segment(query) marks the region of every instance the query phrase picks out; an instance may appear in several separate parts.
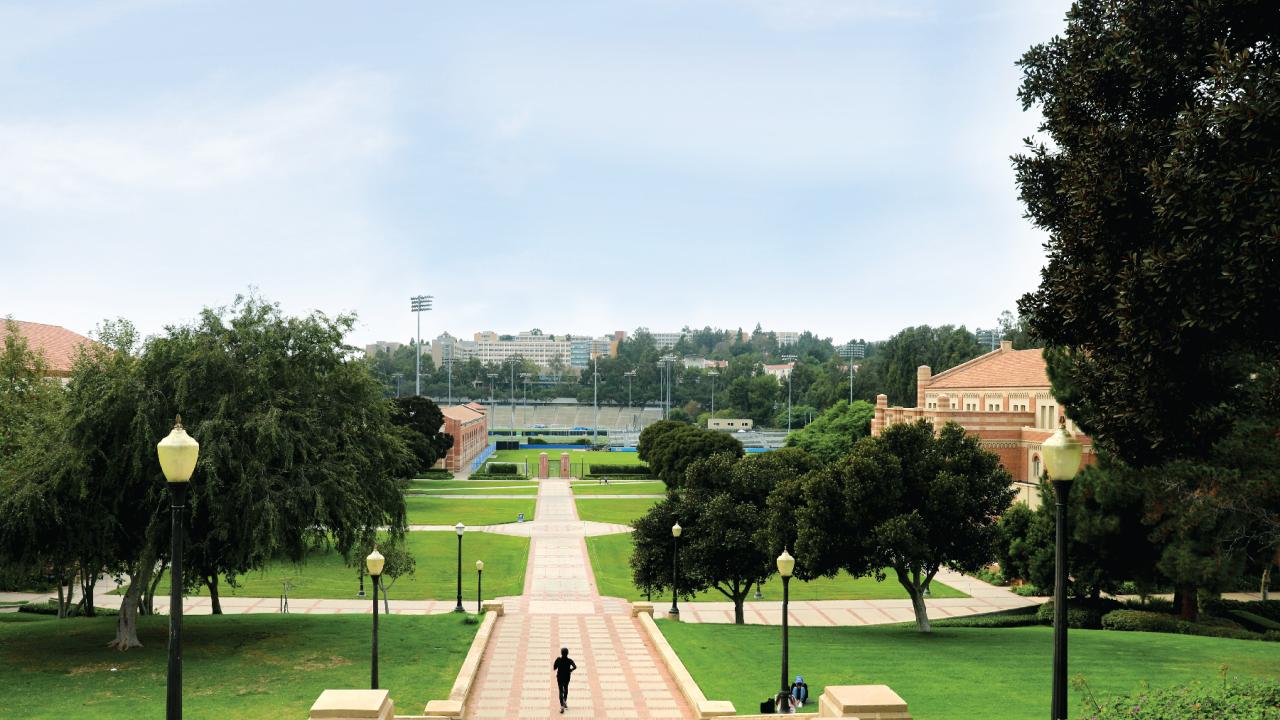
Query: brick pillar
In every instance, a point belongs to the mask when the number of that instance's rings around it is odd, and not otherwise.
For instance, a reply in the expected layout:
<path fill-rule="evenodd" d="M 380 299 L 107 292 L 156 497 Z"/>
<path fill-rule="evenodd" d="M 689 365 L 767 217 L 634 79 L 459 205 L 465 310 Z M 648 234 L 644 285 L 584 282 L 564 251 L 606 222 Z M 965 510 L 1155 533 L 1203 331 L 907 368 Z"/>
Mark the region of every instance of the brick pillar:
<path fill-rule="evenodd" d="M 549 467 L 548 454 L 544 451 L 539 454 L 539 478 L 544 479 L 549 477 L 548 468 Z"/>
<path fill-rule="evenodd" d="M 571 474 L 571 469 L 570 456 L 568 452 L 562 452 L 560 459 L 560 476 L 563 480 L 569 478 Z"/>
<path fill-rule="evenodd" d="M 871 425 L 871 436 L 877 436 L 885 428 L 885 417 L 887 410 L 887 395 L 883 394 L 878 394 L 876 398 L 876 402 L 873 419 Z"/>
<path fill-rule="evenodd" d="M 916 407 L 920 409 L 925 409 L 925 390 L 931 378 L 931 368 L 928 366 L 920 366 L 917 370 L 917 394 Z"/>

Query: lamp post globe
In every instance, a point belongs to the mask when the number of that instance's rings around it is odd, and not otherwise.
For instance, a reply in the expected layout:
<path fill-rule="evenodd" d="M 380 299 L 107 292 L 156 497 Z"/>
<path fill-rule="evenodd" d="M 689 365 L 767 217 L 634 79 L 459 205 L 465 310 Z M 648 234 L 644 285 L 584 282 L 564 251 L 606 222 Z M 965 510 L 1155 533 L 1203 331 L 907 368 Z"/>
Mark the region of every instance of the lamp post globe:
<path fill-rule="evenodd" d="M 1083 445 L 1067 431 L 1066 420 L 1062 416 L 1058 431 L 1041 445 L 1041 451 L 1047 473 L 1055 489 L 1056 534 L 1055 547 L 1054 638 L 1052 695 L 1052 719 L 1064 720 L 1068 717 L 1067 700 L 1067 565 L 1067 503 L 1072 484 L 1079 468 L 1083 452 Z"/>
<path fill-rule="evenodd" d="M 157 456 L 170 491 L 171 503 L 171 567 L 169 652 L 167 677 L 166 720 L 179 720 L 182 716 L 182 640 L 183 536 L 183 517 L 188 491 L 188 483 L 198 461 L 199 443 L 188 435 L 178 415 L 169 434 L 157 444 Z"/>
<path fill-rule="evenodd" d="M 371 689 L 377 690 L 379 684 L 378 671 L 378 592 L 380 584 L 380 578 L 385 566 L 385 558 L 375 547 L 365 560 L 366 568 L 370 576 L 373 587 L 372 604 L 373 617 L 372 628 L 371 663 Z"/>
<path fill-rule="evenodd" d="M 482 575 L 484 567 L 484 562 L 481 560 L 477 560 L 475 564 L 477 572 L 477 613 L 481 613 L 483 608 L 482 597 Z"/>
<path fill-rule="evenodd" d="M 678 598 L 677 588 L 678 586 L 678 543 L 683 530 L 678 521 L 671 528 L 673 539 L 673 557 L 672 580 L 672 605 L 669 611 L 669 615 L 679 617 Z"/>
<path fill-rule="evenodd" d="M 464 608 L 462 602 L 462 580 L 461 576 L 462 556 L 462 540 L 465 530 L 465 526 L 462 522 L 458 522 L 455 526 L 455 530 L 458 538 L 457 549 L 457 581 L 456 604 L 453 612 L 464 612 Z"/>
<path fill-rule="evenodd" d="M 789 692 L 788 676 L 789 652 L 788 632 L 789 618 L 789 583 L 794 570 L 795 560 L 784 547 L 783 552 L 777 557 L 776 564 L 783 583 L 782 632 L 781 680 L 780 687 L 783 692 Z"/>

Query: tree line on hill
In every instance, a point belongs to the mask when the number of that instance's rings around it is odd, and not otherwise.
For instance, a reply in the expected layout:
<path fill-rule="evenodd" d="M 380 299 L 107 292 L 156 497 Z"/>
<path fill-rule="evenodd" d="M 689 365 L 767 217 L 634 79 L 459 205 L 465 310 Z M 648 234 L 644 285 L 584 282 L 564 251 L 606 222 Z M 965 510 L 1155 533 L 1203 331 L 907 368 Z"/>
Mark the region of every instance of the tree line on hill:
<path fill-rule="evenodd" d="M 190 485 L 184 558 L 186 589 L 207 588 L 217 614 L 219 585 L 278 560 L 299 562 L 311 548 L 328 545 L 354 561 L 364 556 L 381 526 L 397 537 L 405 526 L 403 479 L 432 466 L 453 441 L 439 432 L 444 417 L 427 398 L 388 402 L 378 383 L 342 340 L 354 323 L 353 315 L 285 317 L 277 306 L 252 296 L 238 297 L 230 307 L 203 310 L 193 324 L 168 326 L 160 335 L 143 340 L 126 320 L 103 323 L 92 343 L 81 347 L 66 385 L 47 378 L 43 361 L 11 324 L 0 329 L 0 580 L 10 588 L 57 587 L 59 616 L 94 613 L 96 584 L 102 576 L 116 576 L 127 582 L 114 644 L 122 649 L 138 645 L 135 617 L 148 611 L 169 564 L 169 500 L 155 445 L 168 433 L 177 414 L 200 445 L 199 463 Z"/>
<path fill-rule="evenodd" d="M 661 351 L 650 332 L 642 327 L 620 342 L 616 357 L 603 357 L 581 372 L 563 365 L 545 369 L 522 357 L 486 364 L 474 358 L 452 363 L 452 397 L 487 401 L 491 394 L 498 403 L 571 397 L 583 403 L 593 402 L 597 371 L 599 402 L 613 406 L 659 404 L 663 397 L 663 370 L 659 359 L 669 354 L 678 359 L 671 366 L 672 419 L 704 425 L 712 414 L 722 418 L 751 418 L 756 425 L 767 427 L 802 427 L 843 399 L 874 403 L 877 394 L 887 394 L 891 405 L 913 405 L 916 394 L 916 369 L 925 364 L 941 372 L 990 350 L 980 344 L 976 335 L 965 328 L 947 325 L 907 327 L 883 342 L 863 342 L 865 358 L 846 359 L 831 339 L 804 332 L 795 343 L 780 347 L 773 332 L 690 328 L 673 348 Z M 415 373 L 413 348 L 404 346 L 394 351 L 381 351 L 365 359 L 373 374 L 381 380 L 387 396 L 412 395 Z M 424 355 L 422 373 L 423 394 L 438 398 L 448 397 L 449 372 Z M 1000 319 L 998 331 L 1019 349 L 1039 346 L 1020 319 L 1007 311 Z M 763 365 L 785 363 L 784 356 L 796 357 L 789 383 L 765 372 Z M 684 366 L 685 357 L 724 362 L 724 367 Z M 787 415 L 788 388 L 791 395 L 790 424 Z"/>

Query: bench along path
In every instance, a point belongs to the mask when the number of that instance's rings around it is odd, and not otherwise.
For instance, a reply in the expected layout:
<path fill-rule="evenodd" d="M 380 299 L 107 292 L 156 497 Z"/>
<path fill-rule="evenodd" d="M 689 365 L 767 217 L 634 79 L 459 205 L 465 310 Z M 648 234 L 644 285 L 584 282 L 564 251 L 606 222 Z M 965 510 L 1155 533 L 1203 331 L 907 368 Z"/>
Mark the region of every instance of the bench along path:
<path fill-rule="evenodd" d="M 481 720 L 517 718 L 623 718 L 639 720 L 673 720 L 691 717 L 686 704 L 653 649 L 647 643 L 625 600 L 599 597 L 587 555 L 585 537 L 592 530 L 601 530 L 579 520 L 567 480 L 541 480 L 534 520 L 518 528 L 532 538 L 523 596 L 503 599 L 507 613 L 498 620 L 467 705 L 466 717 Z M 560 716 L 552 664 L 561 646 L 567 646 L 578 666 L 570 685 L 567 713 Z"/>

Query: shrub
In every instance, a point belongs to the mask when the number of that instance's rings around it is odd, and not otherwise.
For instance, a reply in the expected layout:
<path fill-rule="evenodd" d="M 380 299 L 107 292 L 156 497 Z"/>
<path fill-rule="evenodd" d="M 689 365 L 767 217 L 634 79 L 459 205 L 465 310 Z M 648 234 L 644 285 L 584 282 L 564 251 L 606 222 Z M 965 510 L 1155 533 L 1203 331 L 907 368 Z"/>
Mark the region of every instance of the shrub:
<path fill-rule="evenodd" d="M 1268 619 L 1275 622 L 1280 623 L 1280 600 L 1258 601 L 1242 601 L 1222 599 L 1214 599 L 1204 602 L 1204 612 L 1219 616 L 1231 616 L 1231 611 L 1238 610 L 1245 611 Z"/>
<path fill-rule="evenodd" d="M 592 442 L 590 438 L 586 437 L 580 437 L 571 444 L 586 445 L 591 445 Z"/>
<path fill-rule="evenodd" d="M 42 603 L 31 602 L 19 607 L 19 612 L 41 615 L 46 615 L 57 616 L 57 603 L 53 599 Z M 118 609 L 106 608 L 95 608 L 95 616 L 114 616 L 118 615 Z M 78 605 L 72 605 L 70 612 L 69 617 L 78 617 L 82 615 L 82 608 Z"/>
<path fill-rule="evenodd" d="M 1238 609 L 1229 611 L 1230 616 L 1247 628 L 1259 632 L 1276 631 L 1280 631 L 1280 623 L 1258 614 L 1247 610 L 1241 610 Z"/>
<path fill-rule="evenodd" d="M 545 445 L 549 444 L 545 438 L 537 437 L 527 438 L 525 442 L 526 445 Z"/>
<path fill-rule="evenodd" d="M 966 617 L 949 618 L 930 622 L 935 627 L 995 628 L 1023 627 L 1041 624 L 1034 607 Z"/>
<path fill-rule="evenodd" d="M 983 567 L 975 575 L 976 578 L 991 585 L 1000 586 L 1006 586 L 1008 583 L 1001 571 L 998 569 L 992 569 L 989 567 Z"/>
<path fill-rule="evenodd" d="M 1048 595 L 1049 593 L 1041 588 L 1033 584 L 1027 583 L 1012 588 L 1014 593 L 1022 597 L 1036 597 Z"/>
<path fill-rule="evenodd" d="M 518 465 L 514 463 L 500 463 L 490 462 L 485 465 L 485 474 L 494 475 L 516 475 L 520 474 Z"/>
<path fill-rule="evenodd" d="M 1074 629 L 1102 629 L 1102 616 L 1121 606 L 1117 601 L 1103 599 L 1095 603 L 1086 604 L 1069 601 L 1067 615 L 1068 627 Z M 1037 618 L 1044 624 L 1052 624 L 1054 619 L 1054 604 L 1051 600 L 1040 606 L 1037 612 Z"/>
<path fill-rule="evenodd" d="M 639 475 L 646 476 L 650 475 L 650 470 L 647 465 L 639 464 L 606 464 L 594 463 L 589 465 L 588 474 L 595 475 Z"/>
<path fill-rule="evenodd" d="M 1158 632 L 1175 633 L 1179 631 L 1179 621 L 1177 617 L 1167 614 L 1142 610 L 1124 609 L 1118 609 L 1105 614 L 1101 619 L 1101 627 L 1106 630 Z"/>
<path fill-rule="evenodd" d="M 1231 718 L 1235 720 L 1280 720 L 1280 682 L 1264 680 L 1229 682 L 1203 684 L 1197 682 L 1112 698 L 1105 701 L 1089 717 L 1094 720 L 1165 720 L 1169 718 Z"/>

